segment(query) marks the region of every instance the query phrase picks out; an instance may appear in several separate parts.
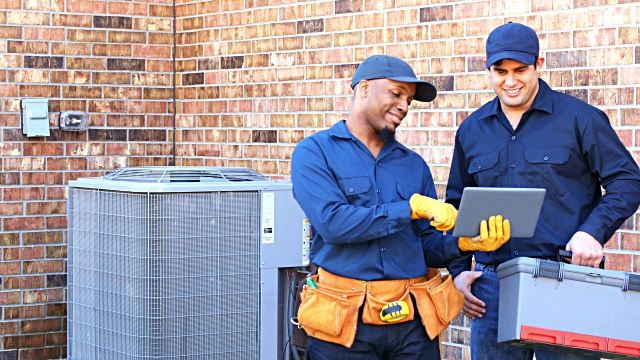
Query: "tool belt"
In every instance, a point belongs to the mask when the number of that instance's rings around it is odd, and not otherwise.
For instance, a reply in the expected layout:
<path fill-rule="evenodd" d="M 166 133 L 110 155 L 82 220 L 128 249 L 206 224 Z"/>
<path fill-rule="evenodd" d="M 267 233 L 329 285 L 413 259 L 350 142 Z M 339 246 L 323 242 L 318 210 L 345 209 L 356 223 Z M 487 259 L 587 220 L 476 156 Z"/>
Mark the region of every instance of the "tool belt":
<path fill-rule="evenodd" d="M 367 324 L 382 325 L 394 324 L 413 320 L 415 307 L 419 313 L 428 336 L 432 339 L 436 338 L 460 312 L 464 303 L 463 295 L 455 287 L 450 275 L 442 276 L 438 270 L 430 269 L 427 275 L 409 279 L 372 281 L 356 280 L 332 274 L 319 267 L 318 274 L 312 276 L 317 288 L 304 286 L 301 292 L 301 302 L 297 315 L 299 325 L 310 336 L 350 348 L 355 338 L 357 327 L 359 309 L 364 305 L 362 313 L 362 321 Z M 380 313 L 383 307 L 391 302 L 400 300 L 405 301 L 409 307 L 409 314 L 401 320 L 391 323 L 381 320 Z M 415 300 L 414 304 L 411 294 Z"/>

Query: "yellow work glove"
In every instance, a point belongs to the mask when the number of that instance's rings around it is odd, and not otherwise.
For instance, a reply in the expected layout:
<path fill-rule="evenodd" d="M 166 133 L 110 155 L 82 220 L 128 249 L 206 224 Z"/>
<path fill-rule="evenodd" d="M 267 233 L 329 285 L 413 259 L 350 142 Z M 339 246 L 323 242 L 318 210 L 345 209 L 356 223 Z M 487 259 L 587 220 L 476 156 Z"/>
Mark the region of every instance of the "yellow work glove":
<path fill-rule="evenodd" d="M 418 194 L 413 194 L 411 197 L 409 202 L 411 210 L 411 219 L 413 220 L 422 218 L 431 220 L 430 224 L 438 230 L 441 231 L 447 231 L 454 227 L 457 214 L 457 210 L 450 204 Z"/>
<path fill-rule="evenodd" d="M 488 227 L 486 220 L 482 220 L 480 224 L 480 235 L 473 238 L 467 237 L 460 237 L 458 240 L 458 247 L 464 251 L 494 251 L 499 248 L 510 239 L 510 223 L 508 219 L 505 219 L 500 215 L 489 217 Z"/>

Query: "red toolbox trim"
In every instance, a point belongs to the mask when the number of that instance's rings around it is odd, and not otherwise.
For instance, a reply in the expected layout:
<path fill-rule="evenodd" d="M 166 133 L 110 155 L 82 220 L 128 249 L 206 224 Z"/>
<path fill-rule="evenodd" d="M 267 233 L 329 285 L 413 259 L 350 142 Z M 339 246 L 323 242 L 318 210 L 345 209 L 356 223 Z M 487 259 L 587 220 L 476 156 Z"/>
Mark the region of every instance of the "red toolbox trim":
<path fill-rule="evenodd" d="M 640 356 L 640 342 L 630 341 L 626 340 L 612 339 L 608 339 L 607 350 L 608 352 L 639 356 Z"/>
<path fill-rule="evenodd" d="M 548 329 L 522 325 L 520 333 L 520 339 L 558 345 L 562 345 L 564 342 L 564 332 L 555 330 Z"/>
<path fill-rule="evenodd" d="M 580 348 L 584 349 L 600 351 L 607 351 L 607 338 L 598 336 L 588 335 L 576 333 L 569 332 L 565 332 L 564 345 L 572 347 Z"/>
<path fill-rule="evenodd" d="M 640 356 L 640 342 L 608 338 L 597 336 L 575 333 L 523 325 L 522 324 L 520 334 L 520 340 L 523 340 L 571 347 L 596 351 L 613 353 L 636 356 Z"/>

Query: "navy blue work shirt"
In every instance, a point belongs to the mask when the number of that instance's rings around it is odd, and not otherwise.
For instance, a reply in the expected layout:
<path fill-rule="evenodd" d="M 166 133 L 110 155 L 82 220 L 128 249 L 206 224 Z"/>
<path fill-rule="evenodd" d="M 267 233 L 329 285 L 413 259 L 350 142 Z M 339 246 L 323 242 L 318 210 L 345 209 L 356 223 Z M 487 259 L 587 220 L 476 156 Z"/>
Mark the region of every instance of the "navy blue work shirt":
<path fill-rule="evenodd" d="M 314 231 L 310 255 L 311 262 L 334 274 L 362 280 L 403 279 L 426 275 L 429 266 L 444 267 L 453 259 L 460 256 L 455 239 L 447 239 L 424 220 L 410 220 L 409 198 L 416 193 L 436 198 L 435 188 L 429 168 L 420 156 L 394 140 L 386 143 L 376 159 L 366 146 L 349 132 L 343 119 L 329 129 L 313 134 L 298 144 L 292 156 L 292 179 L 294 197 L 309 219 Z"/>
<path fill-rule="evenodd" d="M 636 163 L 619 139 L 603 112 L 579 99 L 553 90 L 543 81 L 539 79 L 539 90 L 530 109 L 524 113 L 515 131 L 501 109 L 498 97 L 486 104 L 469 116 L 461 125 L 456 135 L 453 159 L 447 187 L 446 201 L 458 207 L 464 187 L 521 187 L 546 188 L 546 193 L 538 223 L 533 238 L 513 238 L 495 252 L 475 252 L 476 261 L 485 264 L 498 264 L 515 257 L 554 258 L 559 248 L 564 248 L 574 234 L 579 230 L 588 233 L 604 245 L 624 221 L 636 211 L 640 202 L 640 172 Z M 470 258 L 453 262 L 449 269 L 454 276 L 470 267 Z M 607 191 L 602 196 L 601 185 Z"/>

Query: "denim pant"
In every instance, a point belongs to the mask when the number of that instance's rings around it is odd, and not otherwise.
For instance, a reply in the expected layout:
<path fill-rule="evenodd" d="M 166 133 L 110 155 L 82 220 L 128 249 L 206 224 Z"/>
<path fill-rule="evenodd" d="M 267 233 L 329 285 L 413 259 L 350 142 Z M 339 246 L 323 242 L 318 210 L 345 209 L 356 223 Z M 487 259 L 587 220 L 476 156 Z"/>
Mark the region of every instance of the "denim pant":
<path fill-rule="evenodd" d="M 418 314 L 416 310 L 414 320 L 398 324 L 386 325 L 371 325 L 362 323 L 360 313 L 355 342 L 351 348 L 323 341 L 312 337 L 308 337 L 308 353 L 311 360 L 401 360 L 439 360 L 440 356 L 438 339 L 430 340 L 425 331 Z"/>
<path fill-rule="evenodd" d="M 499 279 L 494 266 L 488 266 L 481 264 L 476 264 L 475 271 L 482 271 L 483 275 L 472 284 L 472 293 L 486 304 L 486 312 L 482 317 L 471 321 L 471 360 L 529 360 L 533 358 L 534 349 L 516 346 L 497 342 L 499 287 Z M 583 354 L 576 354 L 561 350 L 536 348 L 535 355 L 537 360 L 569 360 L 592 359 L 600 359 L 600 357 Z"/>

